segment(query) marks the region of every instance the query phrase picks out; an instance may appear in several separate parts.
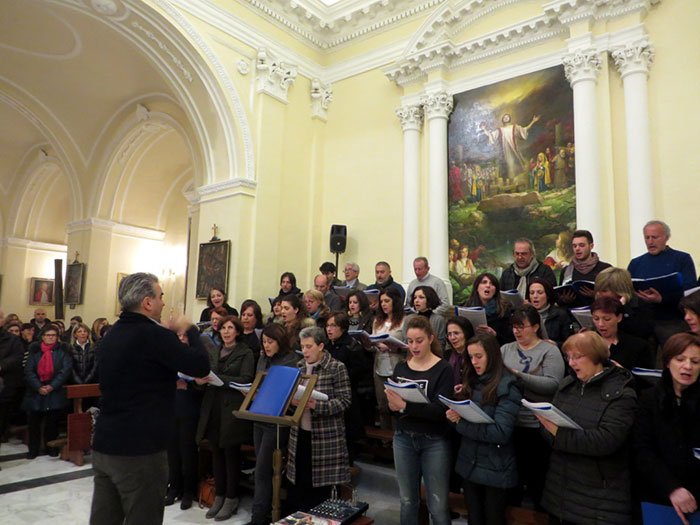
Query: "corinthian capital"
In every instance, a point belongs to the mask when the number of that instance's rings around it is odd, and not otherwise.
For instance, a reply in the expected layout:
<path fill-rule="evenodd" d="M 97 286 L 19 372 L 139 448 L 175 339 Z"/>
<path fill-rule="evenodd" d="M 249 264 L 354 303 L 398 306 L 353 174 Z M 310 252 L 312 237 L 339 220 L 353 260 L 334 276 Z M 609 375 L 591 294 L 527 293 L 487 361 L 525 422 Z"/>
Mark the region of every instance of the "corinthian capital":
<path fill-rule="evenodd" d="M 415 130 L 420 131 L 423 124 L 423 113 L 420 105 L 408 105 L 397 108 L 395 111 L 401 123 L 403 131 Z"/>
<path fill-rule="evenodd" d="M 578 82 L 584 80 L 588 80 L 597 81 L 597 77 L 601 66 L 601 61 L 598 50 L 593 49 L 580 50 L 567 54 L 562 57 L 562 62 L 565 69 L 565 74 L 572 87 Z"/>
<path fill-rule="evenodd" d="M 654 48 L 646 39 L 617 48 L 613 49 L 611 53 L 615 63 L 616 68 L 623 78 L 629 74 L 634 73 L 643 73 L 647 76 L 654 57 Z"/>
<path fill-rule="evenodd" d="M 257 91 L 267 94 L 283 102 L 287 103 L 287 92 L 289 87 L 294 84 L 297 74 L 297 67 L 285 63 L 281 60 L 271 55 L 267 49 L 261 47 L 258 51 L 256 59 L 257 78 L 258 82 Z"/>
<path fill-rule="evenodd" d="M 451 113 L 454 106 L 453 101 L 453 97 L 445 92 L 440 92 L 425 96 L 421 100 L 426 115 L 429 120 L 435 118 L 442 118 L 447 119 Z"/>

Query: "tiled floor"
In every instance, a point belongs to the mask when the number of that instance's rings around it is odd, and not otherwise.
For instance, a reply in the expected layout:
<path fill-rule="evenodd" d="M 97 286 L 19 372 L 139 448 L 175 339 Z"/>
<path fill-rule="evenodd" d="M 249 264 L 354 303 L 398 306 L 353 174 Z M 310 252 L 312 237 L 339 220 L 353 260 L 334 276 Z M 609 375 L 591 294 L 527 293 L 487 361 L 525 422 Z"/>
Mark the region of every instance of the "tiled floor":
<path fill-rule="evenodd" d="M 6 460 L 26 452 L 26 446 L 16 442 L 1 444 L 0 450 L 0 523 L 4 525 L 80 525 L 88 522 L 92 492 L 92 478 L 89 455 L 84 467 L 77 467 L 71 463 L 43 455 L 31 461 L 23 458 Z M 398 491 L 392 467 L 357 462 L 362 471 L 357 479 L 357 495 L 359 500 L 367 501 L 370 505 L 368 515 L 375 519 L 376 525 L 399 525 L 399 510 Z M 205 510 L 194 507 L 183 512 L 178 503 L 165 508 L 164 524 L 210 524 L 214 521 L 205 519 Z M 250 518 L 251 496 L 243 496 L 239 512 L 227 523 L 234 525 L 246 523 Z M 456 524 L 467 524 L 465 518 L 452 522 Z"/>

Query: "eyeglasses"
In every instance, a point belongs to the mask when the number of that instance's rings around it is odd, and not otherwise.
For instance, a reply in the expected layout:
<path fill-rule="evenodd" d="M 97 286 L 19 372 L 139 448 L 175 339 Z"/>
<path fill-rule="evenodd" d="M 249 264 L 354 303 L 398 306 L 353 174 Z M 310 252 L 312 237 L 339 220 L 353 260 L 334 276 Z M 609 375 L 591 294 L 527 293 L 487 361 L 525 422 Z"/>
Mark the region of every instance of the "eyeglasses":
<path fill-rule="evenodd" d="M 577 361 L 583 358 L 585 356 L 581 355 L 567 354 L 567 361 Z"/>
<path fill-rule="evenodd" d="M 58 337 L 58 335 L 57 334 L 47 333 L 42 337 Z"/>
<path fill-rule="evenodd" d="M 520 331 L 524 330 L 525 328 L 529 328 L 533 326 L 529 324 L 526 325 L 524 324 L 522 325 L 513 325 L 512 328 L 513 330 Z"/>
<path fill-rule="evenodd" d="M 338 326 L 338 325 L 331 323 L 327 323 L 326 326 L 328 328 L 337 328 Z"/>

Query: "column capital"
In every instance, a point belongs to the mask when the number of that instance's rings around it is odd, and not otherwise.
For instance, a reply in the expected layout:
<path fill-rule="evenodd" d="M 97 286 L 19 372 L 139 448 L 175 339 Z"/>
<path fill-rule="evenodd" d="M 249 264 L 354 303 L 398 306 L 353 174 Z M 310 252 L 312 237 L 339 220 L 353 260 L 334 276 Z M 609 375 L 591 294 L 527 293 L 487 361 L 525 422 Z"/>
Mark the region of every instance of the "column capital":
<path fill-rule="evenodd" d="M 331 84 L 323 82 L 319 78 L 314 78 L 311 83 L 310 94 L 311 99 L 312 117 L 323 121 L 327 121 L 327 111 L 329 106 L 333 99 L 333 94 Z"/>
<path fill-rule="evenodd" d="M 585 80 L 596 82 L 599 71 L 602 63 L 598 49 L 589 48 L 574 51 L 564 55 L 561 59 L 565 69 L 565 74 L 572 87 L 578 82 Z"/>
<path fill-rule="evenodd" d="M 438 118 L 447 119 L 453 110 L 454 104 L 452 95 L 451 95 L 444 91 L 439 92 L 427 95 L 421 98 L 421 104 L 423 105 L 426 117 L 430 120 L 434 118 Z"/>
<path fill-rule="evenodd" d="M 297 67 L 289 64 L 285 63 L 280 59 L 271 55 L 270 51 L 265 48 L 260 48 L 257 53 L 255 64 L 257 72 L 257 92 L 267 94 L 287 104 L 287 93 L 290 86 L 294 84 L 297 76 Z"/>
<path fill-rule="evenodd" d="M 399 107 L 395 111 L 401 123 L 402 128 L 404 132 L 411 130 L 421 131 L 423 123 L 423 114 L 422 107 L 418 104 L 413 105 L 407 105 Z"/>
<path fill-rule="evenodd" d="M 634 73 L 643 73 L 647 76 L 654 58 L 655 52 L 653 47 L 648 40 L 645 39 L 614 48 L 611 53 L 616 68 L 623 78 L 628 75 Z"/>

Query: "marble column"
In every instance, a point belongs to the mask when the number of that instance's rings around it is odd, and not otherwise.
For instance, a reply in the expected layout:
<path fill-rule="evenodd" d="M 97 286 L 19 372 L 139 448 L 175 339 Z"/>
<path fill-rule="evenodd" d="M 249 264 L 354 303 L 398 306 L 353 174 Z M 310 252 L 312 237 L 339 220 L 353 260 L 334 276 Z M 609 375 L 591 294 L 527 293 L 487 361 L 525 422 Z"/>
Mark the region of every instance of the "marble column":
<path fill-rule="evenodd" d="M 596 252 L 605 260 L 604 245 L 603 216 L 600 205 L 601 197 L 600 193 L 601 183 L 600 164 L 598 150 L 598 129 L 596 99 L 597 76 L 601 66 L 601 61 L 598 50 L 593 49 L 583 49 L 564 55 L 562 59 L 566 76 L 573 89 L 575 148 L 575 171 L 577 214 L 577 227 L 591 231 L 596 242 Z"/>
<path fill-rule="evenodd" d="M 643 238 L 643 227 L 646 222 L 655 218 L 654 199 L 647 84 L 649 69 L 654 57 L 654 50 L 647 40 L 643 40 L 613 50 L 612 55 L 617 69 L 622 77 L 624 93 L 627 154 L 627 180 L 628 184 L 630 256 L 634 257 L 645 252 L 646 248 Z"/>
<path fill-rule="evenodd" d="M 448 256 L 448 175 L 447 142 L 447 121 L 453 109 L 453 97 L 443 91 L 425 96 L 422 100 L 429 130 L 429 165 L 428 198 L 428 256 L 431 268 L 431 273 L 447 281 L 449 275 Z"/>
<path fill-rule="evenodd" d="M 419 228 L 420 208 L 420 135 L 423 123 L 423 113 L 420 105 L 407 105 L 396 109 L 396 113 L 401 123 L 404 136 L 404 153 L 403 158 L 404 180 L 403 203 L 403 247 L 402 270 L 402 282 L 410 282 L 413 277 L 413 259 L 419 255 L 419 238 L 420 232 Z"/>

